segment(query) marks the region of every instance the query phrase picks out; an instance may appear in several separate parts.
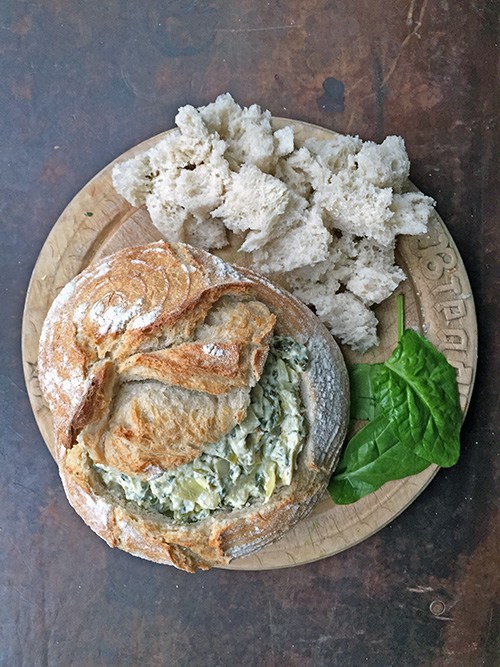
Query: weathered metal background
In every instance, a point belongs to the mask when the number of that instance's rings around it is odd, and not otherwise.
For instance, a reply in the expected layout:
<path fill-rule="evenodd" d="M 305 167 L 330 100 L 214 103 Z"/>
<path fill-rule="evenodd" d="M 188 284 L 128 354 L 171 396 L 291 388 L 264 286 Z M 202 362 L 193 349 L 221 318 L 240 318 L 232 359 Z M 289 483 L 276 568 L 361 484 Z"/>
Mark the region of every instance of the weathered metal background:
<path fill-rule="evenodd" d="M 498 520 L 495 510 L 495 467 L 498 460 L 498 337 L 498 267 L 497 152 L 497 2 L 430 0 L 322 0 L 148 1 L 4 0 L 0 7 L 1 86 L 0 91 L 0 246 L 1 250 L 0 349 L 0 664 L 5 666 L 218 665 L 385 667 L 389 665 L 455 667 L 498 664 Z M 20 361 L 20 324 L 25 291 L 34 261 L 52 225 L 73 195 L 102 167 L 133 144 L 171 126 L 178 105 L 206 103 L 228 89 L 243 104 L 258 102 L 277 115 L 301 119 L 375 140 L 393 132 L 406 137 L 414 183 L 438 200 L 438 209 L 457 242 L 469 272 L 477 304 L 480 330 L 480 361 L 475 396 L 463 430 L 463 455 L 457 467 L 440 473 L 425 492 L 394 524 L 354 549 L 321 562 L 289 570 L 249 573 L 217 571 L 192 576 L 111 550 L 87 528 L 67 504 L 55 466 L 37 430 L 25 392 Z"/>

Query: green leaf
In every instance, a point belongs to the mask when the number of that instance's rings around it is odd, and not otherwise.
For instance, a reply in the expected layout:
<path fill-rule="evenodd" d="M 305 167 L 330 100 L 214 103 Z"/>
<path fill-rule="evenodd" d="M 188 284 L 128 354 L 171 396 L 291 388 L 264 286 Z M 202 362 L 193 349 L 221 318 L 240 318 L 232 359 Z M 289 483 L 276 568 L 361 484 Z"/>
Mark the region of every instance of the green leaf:
<path fill-rule="evenodd" d="M 373 419 L 376 413 L 376 407 L 374 395 L 374 381 L 378 373 L 382 367 L 382 364 L 354 364 L 349 369 L 350 391 L 350 415 L 352 419 L 361 420 L 369 420 Z"/>
<path fill-rule="evenodd" d="M 397 319 L 398 339 L 398 343 L 405 331 L 405 321 L 404 298 L 404 294 L 399 294 L 397 298 Z"/>
<path fill-rule="evenodd" d="M 447 467 L 454 465 L 459 457 L 460 442 L 459 437 L 462 418 L 455 370 L 441 353 L 437 350 L 424 338 L 412 330 L 406 330 L 397 347 L 377 375 L 375 385 L 375 402 L 379 402 L 384 413 L 390 421 L 394 431 L 399 440 L 421 457 L 440 466 Z"/>
<path fill-rule="evenodd" d="M 429 462 L 414 454 L 399 438 L 386 415 L 380 414 L 351 438 L 342 454 L 338 467 L 328 486 L 328 490 L 333 501 L 338 504 L 350 504 L 381 487 L 387 481 L 400 479 L 420 472 L 429 466 Z"/>
<path fill-rule="evenodd" d="M 83 214 L 87 217 L 91 217 L 93 216 L 93 212 L 89 211 L 88 211 Z"/>

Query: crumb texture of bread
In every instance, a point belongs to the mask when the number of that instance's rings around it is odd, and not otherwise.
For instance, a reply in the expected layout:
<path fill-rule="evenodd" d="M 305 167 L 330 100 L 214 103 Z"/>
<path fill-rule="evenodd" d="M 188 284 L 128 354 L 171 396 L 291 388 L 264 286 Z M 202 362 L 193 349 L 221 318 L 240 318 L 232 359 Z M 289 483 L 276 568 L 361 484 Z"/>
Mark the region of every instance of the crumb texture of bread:
<path fill-rule="evenodd" d="M 326 487 L 342 445 L 348 422 L 349 386 L 342 354 L 325 328 L 301 302 L 250 270 L 235 268 L 201 249 L 163 241 L 120 251 L 87 268 L 66 285 L 52 304 L 42 329 L 39 354 L 39 375 L 42 392 L 53 416 L 59 472 L 70 503 L 89 526 L 112 546 L 160 563 L 167 563 L 190 572 L 229 563 L 232 559 L 253 552 L 276 539 L 310 511 Z M 254 502 L 232 511 L 225 507 L 198 521 L 183 523 L 151 506 L 142 506 L 105 482 L 98 472 L 105 465 L 121 476 L 136 476 L 137 480 L 154 480 L 200 458 L 210 445 L 226 435 L 246 417 L 251 391 L 261 377 L 274 331 L 310 347 L 310 371 L 304 371 L 304 397 L 310 428 L 304 432 L 304 442 L 290 483 L 280 487 L 264 502 Z"/>
<path fill-rule="evenodd" d="M 358 323 L 350 332 L 342 320 L 338 325 L 332 315 L 336 310 L 333 303 L 326 309 L 331 315 L 320 315 L 333 333 L 343 342 L 362 352 L 377 343 L 376 318 L 365 313 L 365 325 L 358 324 L 362 306 L 366 309 L 390 295 L 405 276 L 394 260 L 394 248 L 397 234 L 424 234 L 435 202 L 419 192 L 408 192 L 410 163 L 403 138 L 389 135 L 381 144 L 362 140 L 356 136 L 333 135 L 329 140 L 306 139 L 302 146 L 297 143 L 292 125 L 273 131 L 270 112 L 255 105 L 241 108 L 227 92 L 205 107 L 182 106 L 176 117 L 177 129 L 143 154 L 115 166 L 113 173 L 114 188 L 134 206 L 146 205 L 153 222 L 169 242 L 183 241 L 207 250 L 220 250 L 228 244 L 228 230 L 241 236 L 240 250 L 249 253 L 252 268 L 283 280 L 292 272 L 303 269 L 300 288 L 294 294 L 310 305 L 344 292 L 357 298 L 343 298 L 345 307 L 352 307 L 352 321 Z M 363 240 L 373 251 L 358 251 L 347 259 L 339 260 L 339 236 Z M 316 279 L 316 264 L 334 267 L 335 277 Z"/>

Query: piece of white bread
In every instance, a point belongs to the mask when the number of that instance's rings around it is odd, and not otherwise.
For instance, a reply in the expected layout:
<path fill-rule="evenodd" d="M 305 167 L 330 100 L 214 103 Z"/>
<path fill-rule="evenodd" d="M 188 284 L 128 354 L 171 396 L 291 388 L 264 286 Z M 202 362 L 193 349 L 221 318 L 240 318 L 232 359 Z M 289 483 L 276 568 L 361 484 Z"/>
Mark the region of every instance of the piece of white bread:
<path fill-rule="evenodd" d="M 365 350 L 377 340 L 376 328 L 377 320 L 368 307 L 387 298 L 405 277 L 403 271 L 394 264 L 394 248 L 375 245 L 367 239 L 360 239 L 348 234 L 343 234 L 340 238 L 336 237 L 331 241 L 326 259 L 311 266 L 296 269 L 285 275 L 285 282 L 295 296 L 307 304 L 313 306 L 320 318 L 327 323 L 332 332 L 355 349 Z M 339 301 L 333 310 L 331 304 L 332 297 L 340 289 L 345 289 L 345 293 L 357 298 L 342 299 L 340 303 L 347 309 L 346 318 L 341 317 L 337 324 L 333 314 L 338 311 Z M 350 334 L 345 327 L 352 315 L 353 330 Z M 355 343 L 347 343 L 351 339 Z"/>
<path fill-rule="evenodd" d="M 313 265 L 326 259 L 328 255 L 331 235 L 323 223 L 321 211 L 314 207 L 304 212 L 295 225 L 286 229 L 282 236 L 276 234 L 274 238 L 253 253 L 253 266 L 258 270 L 267 274 L 280 274 L 285 265 L 291 270 L 304 265 Z M 301 249 L 295 253 L 289 251 L 293 248 Z"/>
<path fill-rule="evenodd" d="M 259 231 L 261 238 L 260 245 L 256 239 L 251 248 L 247 246 L 246 251 L 254 249 L 271 238 L 273 229 L 280 217 L 285 212 L 289 199 L 289 192 L 287 186 L 278 179 L 259 170 L 254 164 L 244 164 L 238 173 L 234 173 L 226 191 L 224 202 L 211 213 L 213 217 L 220 218 L 226 227 L 236 233 L 251 231 Z"/>
<path fill-rule="evenodd" d="M 331 176 L 329 183 L 318 191 L 315 196 L 315 200 L 327 213 L 329 226 L 358 236 L 370 238 L 379 243 L 391 243 L 394 239 L 394 234 L 389 222 L 394 213 L 389 209 L 393 197 L 391 188 L 379 188 L 365 179 L 355 171 L 343 170 Z"/>
<path fill-rule="evenodd" d="M 252 266 L 256 269 L 261 265 L 260 260 L 274 254 L 277 242 L 299 226 L 307 224 L 307 210 L 309 206 L 307 199 L 296 194 L 289 188 L 286 193 L 286 204 L 283 211 L 280 206 L 279 210 L 269 216 L 269 224 L 263 227 L 251 229 L 247 232 L 239 250 L 251 253 Z M 279 265 L 278 272 L 282 271 L 282 264 L 278 258 L 274 263 Z M 272 270 L 261 268 L 259 270 L 269 274 Z M 288 259 L 290 253 L 286 252 Z"/>
<path fill-rule="evenodd" d="M 396 234 L 408 234 L 412 235 L 425 233 L 429 217 L 429 212 L 433 209 L 434 202 L 431 198 L 419 192 L 407 192 L 402 194 L 394 194 L 391 209 L 394 214 L 391 223 Z"/>
<path fill-rule="evenodd" d="M 227 245 L 227 233 L 226 229 L 221 221 L 214 219 L 197 219 L 193 218 L 188 221 L 185 226 L 185 231 L 183 241 L 189 244 L 206 250 L 222 248 Z"/>
<path fill-rule="evenodd" d="M 323 167 L 333 173 L 335 173 L 347 167 L 349 163 L 349 157 L 358 154 L 363 145 L 362 140 L 357 136 L 342 135 L 338 134 L 327 140 L 319 140 L 312 138 L 307 139 L 303 144 L 316 158 Z"/>
<path fill-rule="evenodd" d="M 271 172 L 273 168 L 277 158 L 292 151 L 294 146 L 293 133 L 290 128 L 273 132 L 270 112 L 266 110 L 262 111 L 258 105 L 254 104 L 247 108 L 243 108 L 235 102 L 230 94 L 226 93 L 218 97 L 216 101 L 198 110 L 201 118 L 209 132 L 215 133 L 224 138 L 227 144 L 225 156 L 229 163 L 236 168 L 242 164 L 253 165 L 265 172 Z"/>
<path fill-rule="evenodd" d="M 358 171 L 366 180 L 380 188 L 392 188 L 396 192 L 400 192 L 402 187 L 406 182 L 409 176 L 410 164 L 403 139 L 397 136 L 389 136 L 380 144 L 365 142 L 360 149 L 355 158 Z"/>
<path fill-rule="evenodd" d="M 298 194 L 309 199 L 314 191 L 324 186 L 328 182 L 329 173 L 320 162 L 316 156 L 305 146 L 302 146 L 278 162 L 276 168 L 276 176 L 285 182 L 289 188 Z"/>
<path fill-rule="evenodd" d="M 135 157 L 116 165 L 113 170 L 113 184 L 116 190 L 134 206 L 139 206 L 145 203 L 146 197 L 152 190 L 152 170 L 150 162 L 149 152 L 139 154 Z"/>
<path fill-rule="evenodd" d="M 377 322 L 375 314 L 354 295 L 347 291 L 331 295 L 320 304 L 316 309 L 318 315 L 329 327 L 333 335 L 338 337 L 353 349 L 362 352 L 372 347 L 378 343 L 376 328 Z"/>
<path fill-rule="evenodd" d="M 372 244 L 366 239 L 360 239 L 356 244 L 357 255 L 350 265 L 350 272 L 345 284 L 348 290 L 357 296 L 367 305 L 379 303 L 388 298 L 405 277 L 404 272 L 395 263 L 393 246 L 385 247 Z"/>
<path fill-rule="evenodd" d="M 252 268 L 289 281 L 295 294 L 310 304 L 322 303 L 320 316 L 343 342 L 365 351 L 376 339 L 376 319 L 366 308 L 388 297 L 405 276 L 394 260 L 395 239 L 398 234 L 419 234 L 425 232 L 434 204 L 432 199 L 418 192 L 408 192 L 409 161 L 403 139 L 390 135 L 380 144 L 362 141 L 359 137 L 336 135 L 324 142 L 310 137 L 298 145 L 291 125 L 275 130 L 270 113 L 256 105 L 241 108 L 228 92 L 204 107 L 183 106 L 176 117 L 177 129 L 146 152 L 113 168 L 113 182 L 116 190 L 135 206 L 146 205 L 152 220 L 169 242 L 184 241 L 208 250 L 223 248 L 228 243 L 227 229 L 242 237 L 240 249 L 249 253 Z M 346 310 L 338 327 L 333 322 L 337 306 L 329 309 L 325 305 L 340 290 L 348 290 L 340 302 Z"/>

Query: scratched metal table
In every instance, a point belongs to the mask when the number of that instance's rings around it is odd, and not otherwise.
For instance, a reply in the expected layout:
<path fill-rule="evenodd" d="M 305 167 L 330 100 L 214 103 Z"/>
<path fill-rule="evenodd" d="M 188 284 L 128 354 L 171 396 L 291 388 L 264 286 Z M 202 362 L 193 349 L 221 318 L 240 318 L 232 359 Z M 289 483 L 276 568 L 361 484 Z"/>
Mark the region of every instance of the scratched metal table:
<path fill-rule="evenodd" d="M 43 2 L 4 0 L 1 4 L 0 51 L 2 55 L 0 240 L 2 270 L 0 404 L 0 663 L 7 666 L 210 665 L 361 666 L 497 666 L 498 531 L 495 492 L 498 354 L 493 335 L 499 324 L 496 188 L 495 76 L 498 2 L 448 2 L 444 0 L 262 1 L 153 0 L 149 2 L 50 0 Z M 88 529 L 67 504 L 53 463 L 36 427 L 26 395 L 20 361 L 20 325 L 24 296 L 33 264 L 49 230 L 70 198 L 102 167 L 132 145 L 171 126 L 178 105 L 206 103 L 228 89 L 243 104 L 259 102 L 277 115 L 301 119 L 377 141 L 393 132 L 406 137 L 415 184 L 435 198 L 464 258 L 476 297 L 480 330 L 480 358 L 475 396 L 463 430 L 463 455 L 457 467 L 441 472 L 419 499 L 389 527 L 347 553 L 306 566 L 274 572 L 213 571 L 192 576 L 111 550 Z"/>

